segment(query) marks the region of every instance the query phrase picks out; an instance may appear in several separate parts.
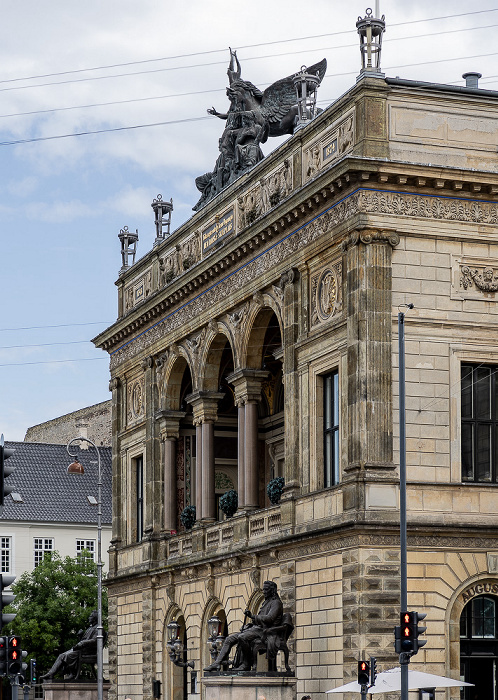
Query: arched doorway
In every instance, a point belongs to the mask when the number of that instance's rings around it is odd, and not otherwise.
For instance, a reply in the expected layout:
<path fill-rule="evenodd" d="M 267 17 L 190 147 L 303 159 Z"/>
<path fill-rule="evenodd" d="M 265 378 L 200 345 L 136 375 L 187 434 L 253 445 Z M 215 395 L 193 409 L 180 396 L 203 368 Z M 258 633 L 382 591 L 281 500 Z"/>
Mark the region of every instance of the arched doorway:
<path fill-rule="evenodd" d="M 461 679 L 474 684 L 474 688 L 468 687 L 462 689 L 462 700 L 493 700 L 498 698 L 498 629 L 497 624 L 498 598 L 491 595 L 479 595 L 468 602 L 461 613 L 460 622 L 460 649 Z"/>

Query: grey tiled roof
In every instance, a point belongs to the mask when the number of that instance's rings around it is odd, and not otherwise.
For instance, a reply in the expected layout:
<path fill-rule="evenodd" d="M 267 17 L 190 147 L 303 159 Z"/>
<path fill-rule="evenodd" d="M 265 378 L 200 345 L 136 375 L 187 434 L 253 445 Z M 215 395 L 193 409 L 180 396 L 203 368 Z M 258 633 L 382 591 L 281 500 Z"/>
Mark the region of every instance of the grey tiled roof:
<path fill-rule="evenodd" d="M 11 495 L 6 497 L 3 512 L 0 516 L 0 520 L 57 522 L 97 524 L 97 506 L 88 503 L 87 495 L 97 497 L 98 472 L 96 450 L 91 446 L 86 450 L 81 450 L 76 446 L 71 446 L 72 454 L 76 453 L 85 470 L 84 475 L 67 475 L 67 467 L 74 460 L 69 457 L 65 445 L 19 442 L 6 442 L 5 446 L 16 451 L 6 462 L 6 466 L 15 467 L 15 471 L 9 476 L 7 481 L 21 497 L 23 502 L 19 503 L 14 502 Z M 111 447 L 99 447 L 102 476 L 102 524 L 111 524 Z"/>

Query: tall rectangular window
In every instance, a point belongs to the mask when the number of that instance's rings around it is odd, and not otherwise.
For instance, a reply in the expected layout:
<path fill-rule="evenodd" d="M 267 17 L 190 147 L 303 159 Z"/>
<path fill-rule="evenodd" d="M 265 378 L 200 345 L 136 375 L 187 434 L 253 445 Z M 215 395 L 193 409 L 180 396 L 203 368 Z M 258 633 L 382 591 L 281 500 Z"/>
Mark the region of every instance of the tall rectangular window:
<path fill-rule="evenodd" d="M 87 557 L 93 561 L 95 561 L 95 540 L 77 539 L 76 542 L 76 552 L 77 556 L 82 556 L 83 551 Z"/>
<path fill-rule="evenodd" d="M 34 538 L 34 566 L 36 567 L 42 560 L 44 556 L 54 550 L 54 538 Z"/>
<path fill-rule="evenodd" d="M 138 542 L 142 541 L 143 535 L 144 509 L 143 477 L 143 456 L 140 456 L 135 459 L 136 475 L 136 537 Z"/>
<path fill-rule="evenodd" d="M 497 378 L 498 366 L 462 364 L 461 369 L 461 447 L 462 481 L 486 483 L 496 483 L 498 479 L 498 383 Z"/>
<path fill-rule="evenodd" d="M 324 487 L 328 487 L 339 483 L 339 382 L 338 371 L 336 370 L 323 377 L 324 423 Z"/>
<path fill-rule="evenodd" d="M 12 545 L 11 537 L 6 537 L 2 536 L 0 539 L 0 573 L 10 573 L 12 561 L 11 560 L 12 553 L 11 549 Z"/>

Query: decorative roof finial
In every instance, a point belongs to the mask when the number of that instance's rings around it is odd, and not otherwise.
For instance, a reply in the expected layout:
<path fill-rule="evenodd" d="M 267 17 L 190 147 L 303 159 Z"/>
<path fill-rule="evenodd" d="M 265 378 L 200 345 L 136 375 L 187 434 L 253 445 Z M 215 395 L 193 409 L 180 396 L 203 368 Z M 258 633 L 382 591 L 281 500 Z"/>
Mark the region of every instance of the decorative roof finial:
<path fill-rule="evenodd" d="M 138 238 L 138 230 L 134 233 L 128 230 L 128 226 L 124 226 L 124 228 L 120 230 L 119 238 L 121 243 L 122 267 L 121 266 L 120 274 L 127 270 L 131 266 L 129 261 L 131 257 L 131 265 L 133 265 L 135 261 L 136 249 Z"/>
<path fill-rule="evenodd" d="M 382 42 L 382 36 L 385 30 L 385 18 L 384 14 L 380 19 L 373 17 L 371 8 L 367 8 L 365 18 L 359 17 L 356 25 L 358 33 L 360 37 L 360 49 L 362 60 L 362 68 L 358 79 L 367 74 L 384 77 L 380 70 L 380 65 Z"/>
<path fill-rule="evenodd" d="M 173 202 L 172 197 L 169 202 L 163 201 L 161 193 L 156 196 L 151 205 L 154 211 L 155 217 L 156 237 L 154 243 L 154 247 L 159 244 L 170 234 L 171 214 L 173 210 Z"/>

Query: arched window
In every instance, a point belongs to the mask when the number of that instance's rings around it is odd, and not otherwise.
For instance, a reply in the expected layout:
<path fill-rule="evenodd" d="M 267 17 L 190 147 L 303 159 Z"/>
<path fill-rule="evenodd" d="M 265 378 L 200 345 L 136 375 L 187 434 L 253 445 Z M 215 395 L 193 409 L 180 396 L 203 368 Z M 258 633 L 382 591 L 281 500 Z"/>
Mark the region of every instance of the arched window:
<path fill-rule="evenodd" d="M 460 620 L 460 643 L 461 679 L 474 684 L 474 688 L 465 688 L 461 698 L 465 700 L 470 699 L 487 700 L 498 696 L 498 622 L 497 618 L 498 598 L 490 595 L 480 595 L 469 601 L 462 612 Z"/>

